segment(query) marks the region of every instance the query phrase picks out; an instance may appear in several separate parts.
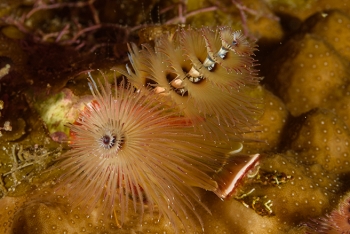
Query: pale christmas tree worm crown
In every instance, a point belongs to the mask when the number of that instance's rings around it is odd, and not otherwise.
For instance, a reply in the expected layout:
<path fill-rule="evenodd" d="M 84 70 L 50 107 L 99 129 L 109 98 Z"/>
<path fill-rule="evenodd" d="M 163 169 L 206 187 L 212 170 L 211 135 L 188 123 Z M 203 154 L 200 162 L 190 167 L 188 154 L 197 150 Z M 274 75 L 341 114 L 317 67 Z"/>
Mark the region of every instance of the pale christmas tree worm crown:
<path fill-rule="evenodd" d="M 154 48 L 147 44 L 143 44 L 140 49 L 134 44 L 129 44 L 129 52 L 130 65 L 126 65 L 126 70 L 117 69 L 136 87 L 147 86 L 152 87 L 159 93 L 169 96 L 169 100 L 176 106 L 185 117 L 192 119 L 195 126 L 210 132 L 216 133 L 224 128 L 226 132 L 237 136 L 248 129 L 255 123 L 255 117 L 262 113 L 257 106 L 259 101 L 249 96 L 249 91 L 258 84 L 260 79 L 257 75 L 253 57 L 256 45 L 248 40 L 240 31 L 234 31 L 229 27 L 218 27 L 214 29 L 204 27 L 199 29 L 189 28 L 180 28 L 174 33 L 168 33 L 155 39 Z M 200 120 L 205 120 L 206 124 L 202 125 Z"/>

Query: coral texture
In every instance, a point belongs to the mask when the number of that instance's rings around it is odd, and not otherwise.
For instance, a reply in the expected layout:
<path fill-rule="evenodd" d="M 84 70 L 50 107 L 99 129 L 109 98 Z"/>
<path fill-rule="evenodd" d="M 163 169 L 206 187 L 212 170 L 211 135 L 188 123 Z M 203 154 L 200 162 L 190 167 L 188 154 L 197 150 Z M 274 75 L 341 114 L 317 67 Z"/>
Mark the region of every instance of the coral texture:
<path fill-rule="evenodd" d="M 253 234 L 270 233 L 283 234 L 330 233 L 349 233 L 349 129 L 350 123 L 349 48 L 350 0 L 285 0 L 161 1 L 149 0 L 141 1 L 65 0 L 19 1 L 3 0 L 0 12 L 0 131 L 0 208 L 0 233 L 175 233 L 232 233 Z M 106 103 L 124 116 L 113 122 Z M 71 136 L 63 125 L 71 121 Z M 90 73 L 96 83 L 90 80 L 91 90 L 86 79 Z M 120 161 L 134 163 L 127 169 Z M 123 74 L 124 78 L 116 74 L 116 70 Z M 78 111 L 80 119 L 74 123 Z M 157 155 L 151 161 L 149 155 Z M 79 145 L 86 140 L 91 143 Z"/>

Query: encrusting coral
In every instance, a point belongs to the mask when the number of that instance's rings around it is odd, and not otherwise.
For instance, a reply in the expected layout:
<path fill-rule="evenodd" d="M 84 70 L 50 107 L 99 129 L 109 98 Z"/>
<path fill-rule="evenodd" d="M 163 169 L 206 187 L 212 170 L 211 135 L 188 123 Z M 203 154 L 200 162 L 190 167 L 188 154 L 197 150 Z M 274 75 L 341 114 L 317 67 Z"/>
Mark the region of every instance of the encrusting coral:
<path fill-rule="evenodd" d="M 249 153 L 249 154 L 253 153 L 275 151 L 279 150 L 280 145 L 282 138 L 283 129 L 289 118 L 289 113 L 286 107 L 280 98 L 274 95 L 272 92 L 260 87 L 261 91 L 259 95 L 263 97 L 264 102 L 263 106 L 264 112 L 260 117 L 256 126 L 251 127 L 252 131 L 248 133 L 243 134 L 244 138 L 249 139 L 254 139 L 257 141 L 247 141 L 244 143 L 244 147 L 243 151 Z"/>
<path fill-rule="evenodd" d="M 320 167 L 318 171 L 311 172 L 310 167 L 300 164 L 294 159 L 294 155 L 289 152 L 265 156 L 260 162 L 260 171 L 246 182 L 239 193 L 240 199 L 231 199 L 223 202 L 210 195 L 205 196 L 207 202 L 212 212 L 212 216 L 203 214 L 205 226 L 205 230 L 211 230 L 207 233 L 229 233 L 233 230 L 238 233 L 252 233 L 256 234 L 263 233 L 291 233 L 292 227 L 296 227 L 303 221 L 309 218 L 315 218 L 326 212 L 329 207 L 334 205 L 339 196 L 337 194 L 340 182 L 334 182 L 335 177 L 330 173 L 324 173 Z M 315 182 L 315 178 L 323 178 L 323 183 L 317 186 Z M 270 210 L 273 212 L 272 215 L 261 215 Z M 304 233 L 299 229 L 294 233 Z"/>
<path fill-rule="evenodd" d="M 347 40 L 349 33 L 345 28 L 349 27 L 350 20 L 348 16 L 339 10 L 329 10 L 312 16 L 303 23 L 298 31 L 273 53 L 272 60 L 277 59 L 273 64 L 271 70 L 267 71 L 267 80 L 284 102 L 290 112 L 293 116 L 297 116 L 314 108 L 326 108 L 335 111 L 345 122 L 349 123 L 349 109 L 347 101 L 349 96 L 348 87 L 349 73 L 348 69 L 349 57 L 349 46 Z M 288 80 L 288 84 L 284 81 Z"/>
<path fill-rule="evenodd" d="M 104 43 L 103 39 L 112 27 L 119 38 L 132 39 L 130 32 L 138 28 L 114 27 L 102 20 L 119 19 L 111 8 L 97 0 L 91 1 L 45 3 L 37 6 L 16 24 L 8 16 L 0 38 L 0 62 L 14 60 L 8 74 L 1 78 L 1 99 L 4 103 L 1 120 L 9 119 L 14 132 L 3 132 L 0 171 L 4 184 L 0 184 L 1 192 L 0 233 L 54 233 L 71 232 L 108 233 L 135 233 L 186 232 L 259 234 L 264 233 L 291 234 L 347 232 L 349 177 L 348 154 L 349 128 L 348 30 L 347 1 L 337 1 L 331 4 L 327 1 L 249 1 L 203 1 L 203 6 L 194 1 L 176 3 L 173 8 L 162 9 L 164 3 L 159 4 L 160 16 L 171 15 L 178 12 L 179 16 L 166 22 L 191 22 L 192 26 L 157 26 L 157 35 L 143 45 L 130 44 L 130 61 L 126 70 L 114 59 L 124 55 L 128 48 L 121 43 L 114 45 L 114 40 Z M 62 123 L 67 121 L 65 115 L 57 115 L 49 108 L 69 101 L 73 104 L 56 110 L 69 112 L 78 96 L 87 102 L 77 121 L 70 124 L 71 132 L 68 152 L 54 163 L 54 170 L 42 172 L 61 151 L 51 137 L 58 141 L 63 140 Z M 253 48 L 245 56 L 229 48 L 223 39 L 227 32 Z M 36 43 L 26 44 L 36 56 L 27 58 L 29 52 L 13 46 L 14 38 L 24 38 L 26 29 L 33 33 Z M 14 97 L 24 93 L 27 111 L 37 109 L 41 117 L 30 117 L 37 122 L 28 121 L 27 114 L 20 115 Z M 100 97 L 109 97 L 110 105 L 126 115 L 113 122 Z M 193 25 L 220 25 L 233 21 L 232 25 L 242 25 L 242 35 L 230 27 L 204 28 L 196 29 Z M 77 11 L 77 21 L 71 22 L 69 18 L 62 20 L 59 13 L 64 5 L 67 9 Z M 110 162 L 130 162 L 140 155 L 145 159 L 128 168 L 111 166 Z M 241 36 L 262 35 L 272 39 L 258 38 L 260 52 L 256 52 L 251 41 Z M 104 75 L 91 71 L 90 84 L 94 94 L 87 98 L 81 95 L 90 94 L 86 79 L 88 72 L 94 69 L 101 69 Z M 111 78 L 116 70 L 121 71 L 132 85 L 118 77 L 116 83 Z M 45 25 L 37 26 L 44 19 L 39 12 L 56 16 Z M 230 70 L 226 63 L 243 60 L 243 67 Z M 252 52 L 257 53 L 262 71 L 257 75 L 255 60 L 251 58 Z M 82 52 L 90 50 L 81 56 L 73 57 L 67 44 Z M 337 6 L 344 8 L 319 12 L 302 23 L 312 12 Z M 132 130 L 147 141 L 131 138 Z M 238 82 L 227 83 L 227 77 L 236 77 Z M 150 134 L 152 127 L 160 125 L 162 129 Z M 38 47 L 43 49 L 50 57 L 42 57 Z M 73 93 L 59 100 L 60 92 Z M 276 26 L 272 31 L 264 27 L 265 23 Z M 258 86 L 259 76 L 264 76 L 263 86 Z M 290 37 L 290 30 L 295 30 L 299 25 L 303 26 Z M 52 123 L 49 118 L 41 118 L 47 115 L 56 117 Z M 244 99 L 235 99 L 237 90 Z M 25 26 L 25 22 L 33 22 L 31 29 Z M 156 154 L 156 159 L 150 161 L 148 156 Z M 234 8 L 240 14 L 231 17 Z M 46 131 L 32 131 L 40 126 Z M 145 8 L 155 6 L 151 0 Z M 104 49 L 111 48 L 115 49 L 111 54 Z M 130 154 L 133 145 L 139 149 Z M 58 21 L 57 26 L 44 28 Z M 80 145 L 86 139 L 91 144 Z M 99 120 L 108 118 L 104 125 Z M 52 151 L 51 142 L 58 151 Z M 105 169 L 99 175 L 97 168 Z M 121 106 L 134 106 L 125 110 Z M 134 115 L 135 110 L 144 115 Z M 141 15 L 135 14 L 132 18 L 136 19 Z M 48 11 L 49 6 L 58 7 Z"/>
<path fill-rule="evenodd" d="M 314 108 L 321 106 L 332 95 L 343 89 L 343 85 L 348 76 L 347 66 L 343 59 L 330 45 L 319 36 L 312 34 L 305 34 L 291 39 L 282 46 L 279 56 L 282 58 L 275 65 L 274 75 L 276 78 L 275 86 L 279 95 L 285 103 L 288 109 L 292 115 L 296 116 L 306 112 Z M 291 55 L 287 57 L 283 56 L 282 53 Z M 289 80 L 288 84 L 283 81 Z"/>
<path fill-rule="evenodd" d="M 317 13 L 305 21 L 302 26 L 301 31 L 306 31 L 310 33 L 315 34 L 322 37 L 326 41 L 342 56 L 349 60 L 350 60 L 350 44 L 347 39 L 350 35 L 350 33 L 348 29 L 350 24 L 350 20 L 349 16 L 345 13 L 339 10 L 329 10 L 321 13 Z"/>
<path fill-rule="evenodd" d="M 285 144 L 286 148 L 294 150 L 296 159 L 301 163 L 308 165 L 318 164 L 323 165 L 324 169 L 336 173 L 340 173 L 349 171 L 350 161 L 350 151 L 349 147 L 350 139 L 350 132 L 347 125 L 334 113 L 332 111 L 325 109 L 315 109 L 295 119 L 290 129 L 294 130 L 287 133 L 290 137 Z"/>

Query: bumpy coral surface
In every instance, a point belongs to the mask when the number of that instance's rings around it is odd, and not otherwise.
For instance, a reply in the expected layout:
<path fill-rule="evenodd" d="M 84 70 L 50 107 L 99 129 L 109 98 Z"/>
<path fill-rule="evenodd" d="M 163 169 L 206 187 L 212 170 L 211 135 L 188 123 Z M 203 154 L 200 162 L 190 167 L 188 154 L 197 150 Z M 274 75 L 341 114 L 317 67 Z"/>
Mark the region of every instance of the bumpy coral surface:
<path fill-rule="evenodd" d="M 320 164 L 327 170 L 339 173 L 340 172 L 347 172 L 349 167 L 349 152 L 350 132 L 346 124 L 340 120 L 338 116 L 329 110 L 323 109 L 316 109 L 299 117 L 294 121 L 296 122 L 292 127 L 293 131 L 289 132 L 292 140 L 289 145 L 290 149 L 294 150 L 297 159 L 307 165 Z"/>
<path fill-rule="evenodd" d="M 1 9 L 0 62 L 1 137 L 0 170 L 0 233 L 173 233 L 176 225 L 190 234 L 193 229 L 200 233 L 294 233 L 349 233 L 349 143 L 350 139 L 349 72 L 349 1 L 300 1 L 296 0 L 274 1 L 191 1 L 169 2 L 143 1 L 144 7 L 99 1 L 41 1 L 32 6 L 22 4 L 17 1 L 4 1 L 5 7 Z M 83 109 L 78 100 L 88 103 L 92 99 L 86 79 L 87 73 L 97 69 L 103 70 L 107 77 L 113 76 L 111 68 L 122 72 L 135 86 L 135 95 L 148 85 L 149 101 L 145 105 L 153 108 L 154 95 L 163 95 L 161 106 L 168 110 L 174 108 L 177 114 L 166 112 L 166 116 L 190 119 L 181 123 L 192 129 L 191 137 L 203 136 L 208 145 L 202 148 L 203 164 L 211 165 L 204 178 L 215 181 L 213 187 L 199 185 L 198 180 L 184 176 L 185 168 L 159 173 L 159 180 L 170 174 L 186 183 L 162 189 L 169 192 L 149 195 L 153 204 L 138 200 L 145 194 L 151 194 L 150 189 L 143 191 L 139 181 L 128 186 L 129 190 L 116 195 L 130 202 L 124 210 L 118 207 L 119 199 L 105 203 L 113 193 L 105 192 L 105 200 L 97 200 L 94 207 L 86 207 L 87 203 L 74 204 L 75 199 L 83 201 L 77 190 L 73 190 L 71 186 L 86 177 L 92 179 L 95 166 L 83 169 L 74 155 L 66 154 L 79 179 L 65 184 L 60 183 L 61 170 L 46 170 L 56 163 L 56 158 L 69 149 L 65 140 L 70 137 L 63 126 L 69 117 L 78 115 L 71 110 L 77 106 Z M 216 183 L 232 177 L 227 175 L 218 180 L 217 175 L 225 175 L 225 168 L 239 152 L 254 155 L 259 154 L 259 166 L 255 160 L 253 166 L 240 172 L 233 189 L 226 198 L 217 196 Z M 242 29 L 236 36 L 250 42 L 257 40 L 259 51 L 249 49 L 247 54 L 224 53 L 226 48 L 221 39 L 225 37 L 225 30 L 212 32 L 209 27 L 197 30 L 202 26 L 228 25 L 229 33 Z M 97 142 L 110 148 L 118 145 L 116 135 L 108 132 Z M 146 27 L 151 20 L 165 24 L 186 23 L 177 35 L 178 25 Z M 228 71 L 225 62 L 230 61 L 230 65 L 243 59 L 240 69 Z M 191 175 L 203 170 L 195 159 L 191 167 Z M 209 162 L 218 156 L 210 154 L 210 150 L 223 153 L 217 165 Z M 243 78 L 235 83 L 225 83 L 227 74 Z M 171 197 L 180 197 L 190 208 L 181 210 L 181 203 L 174 202 Z M 161 209 L 160 199 L 169 199 L 170 210 Z M 164 147 L 158 151 L 160 156 L 174 155 Z M 137 33 L 143 24 L 140 37 L 146 45 L 138 45 Z M 110 177 L 99 187 L 107 192 Z M 130 42 L 129 56 L 131 60 L 126 70 L 128 47 L 125 42 Z M 238 117 L 246 116 L 247 110 L 252 111 L 248 118 L 231 119 L 238 113 Z M 257 86 L 258 77 L 264 77 L 262 84 L 254 88 L 243 86 Z M 169 138 L 168 132 L 157 132 L 165 139 Z M 116 204 L 112 210 L 105 210 L 106 204 Z M 183 192 L 191 184 L 191 196 Z M 144 12 L 149 10 L 151 19 L 145 19 Z M 258 100 L 247 109 L 243 104 Z M 136 171 L 130 170 L 129 178 L 135 178 Z M 53 111 L 52 107 L 60 107 L 59 115 Z M 184 62 L 170 67 L 179 58 Z M 196 92 L 202 85 L 207 92 Z M 98 110 L 98 105 L 92 103 L 89 107 Z M 236 90 L 244 94 L 237 99 Z M 92 115 L 89 111 L 85 108 L 86 117 Z M 159 74 L 158 70 L 165 70 L 167 74 Z M 145 211 L 141 220 L 142 203 Z M 258 55 L 251 60 L 252 51 Z M 148 172 L 156 177 L 156 170 Z M 126 184 L 120 184 L 119 188 L 126 188 Z M 225 102 L 217 103 L 224 96 Z M 227 55 L 228 61 L 220 60 Z M 119 26 L 117 22 L 131 27 Z M 204 122 L 211 125 L 201 127 Z M 178 41 L 172 45 L 169 40 Z"/>

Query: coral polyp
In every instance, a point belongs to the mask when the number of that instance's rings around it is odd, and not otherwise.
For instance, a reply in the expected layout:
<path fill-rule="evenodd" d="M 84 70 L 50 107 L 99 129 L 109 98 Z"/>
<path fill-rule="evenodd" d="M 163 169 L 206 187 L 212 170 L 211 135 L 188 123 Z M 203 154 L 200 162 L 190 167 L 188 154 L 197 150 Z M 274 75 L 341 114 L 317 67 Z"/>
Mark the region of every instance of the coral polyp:
<path fill-rule="evenodd" d="M 201 135 L 194 132 L 192 126 L 188 124 L 188 120 L 174 112 L 165 104 L 164 97 L 146 89 L 139 89 L 136 93 L 134 88 L 123 82 L 121 86 L 112 88 L 108 82 L 96 84 L 93 80 L 89 80 L 94 99 L 86 108 L 75 123 L 70 125 L 72 136 L 71 149 L 60 158 L 59 166 L 63 171 L 60 186 L 66 187 L 75 204 L 89 205 L 92 210 L 102 198 L 105 211 L 111 214 L 116 210 L 121 213 L 120 220 L 122 224 L 128 215 L 127 210 L 132 206 L 142 219 L 143 212 L 147 211 L 152 212 L 156 211 L 168 218 L 172 224 L 185 222 L 191 213 L 197 215 L 194 211 L 196 206 L 206 207 L 200 202 L 200 198 L 193 186 L 212 191 L 217 190 L 218 186 L 211 176 L 224 164 L 225 152 L 232 148 L 226 144 L 215 143 L 207 140 Z"/>

